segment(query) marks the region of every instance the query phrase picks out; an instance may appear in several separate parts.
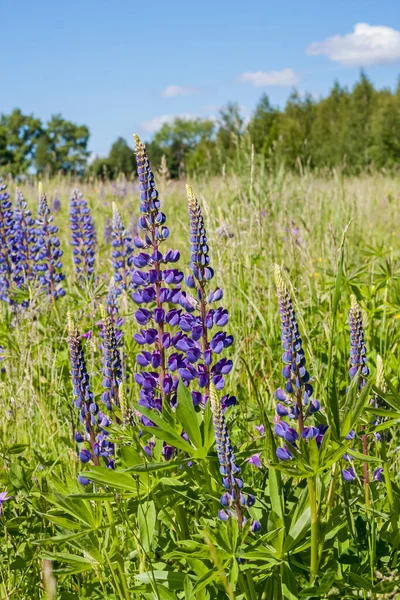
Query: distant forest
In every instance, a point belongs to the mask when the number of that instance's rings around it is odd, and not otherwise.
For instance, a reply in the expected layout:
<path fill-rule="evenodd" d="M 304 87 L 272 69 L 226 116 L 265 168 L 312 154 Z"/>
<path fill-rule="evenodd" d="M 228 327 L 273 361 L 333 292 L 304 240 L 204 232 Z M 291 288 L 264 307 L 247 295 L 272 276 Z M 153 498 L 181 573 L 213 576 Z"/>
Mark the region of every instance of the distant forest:
<path fill-rule="evenodd" d="M 267 95 L 262 96 L 251 118 L 246 122 L 237 104 L 233 103 L 223 108 L 216 120 L 176 118 L 173 122 L 164 124 L 148 143 L 148 151 L 155 169 L 162 164 L 174 179 L 185 173 L 198 173 L 217 174 L 234 164 L 240 149 L 253 150 L 257 160 L 272 168 L 283 165 L 289 169 L 305 168 L 324 170 L 338 167 L 350 173 L 356 173 L 369 168 L 390 170 L 397 169 L 400 163 L 400 82 L 394 93 L 389 89 L 377 90 L 363 72 L 351 91 L 335 83 L 327 97 L 317 100 L 293 90 L 283 110 L 272 105 Z M 0 116 L 0 171 L 18 176 L 28 172 L 55 174 L 60 173 L 116 178 L 121 172 L 130 177 L 136 166 L 132 149 L 123 137 L 115 141 L 107 158 L 97 158 L 89 164 L 89 129 L 84 125 L 77 125 L 66 120 L 60 115 L 54 115 L 46 125 L 32 115 L 24 115 L 18 108 L 10 114 Z"/>

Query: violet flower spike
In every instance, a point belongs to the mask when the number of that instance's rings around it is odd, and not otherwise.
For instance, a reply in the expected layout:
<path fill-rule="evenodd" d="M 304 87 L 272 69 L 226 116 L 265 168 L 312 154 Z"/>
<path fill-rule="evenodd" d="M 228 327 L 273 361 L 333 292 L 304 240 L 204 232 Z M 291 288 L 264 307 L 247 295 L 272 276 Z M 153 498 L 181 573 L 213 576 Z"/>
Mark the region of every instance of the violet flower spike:
<path fill-rule="evenodd" d="M 171 249 L 162 254 L 161 246 L 169 235 L 165 215 L 160 209 L 160 201 L 155 187 L 154 176 L 147 155 L 146 148 L 135 135 L 136 156 L 140 188 L 141 214 L 137 224 L 142 236 L 135 236 L 134 243 L 139 252 L 133 259 L 135 268 L 132 272 L 133 289 L 132 298 L 138 305 L 135 317 L 141 329 L 134 336 L 135 341 L 144 348 L 137 358 L 141 371 L 135 375 L 135 380 L 141 386 L 139 404 L 149 409 L 162 410 L 164 400 L 175 406 L 177 399 L 178 373 L 186 384 L 197 376 L 197 371 L 194 365 L 196 361 L 196 348 L 192 346 L 192 364 L 185 356 L 191 342 L 187 336 L 179 330 L 175 332 L 184 312 L 179 306 L 181 295 L 181 284 L 184 274 L 172 266 L 180 259 L 180 253 Z M 171 452 L 165 446 L 166 458 Z"/>
<path fill-rule="evenodd" d="M 32 250 L 35 263 L 34 270 L 40 284 L 47 289 L 48 294 L 51 295 L 54 301 L 66 294 L 61 284 L 65 277 L 62 271 L 62 263 L 60 259 L 63 254 L 57 234 L 59 229 L 52 224 L 53 218 L 50 212 L 41 182 L 39 185 L 39 201 L 38 218 L 36 222 L 34 233 L 34 244 Z"/>
<path fill-rule="evenodd" d="M 99 456 L 103 458 L 108 468 L 114 468 L 114 461 L 113 456 L 115 451 L 113 443 L 109 441 L 109 436 L 107 428 L 110 424 L 110 420 L 99 408 L 92 393 L 80 334 L 69 312 L 68 313 L 68 322 L 70 353 L 71 375 L 75 407 L 79 409 L 79 417 L 84 433 L 78 430 L 75 435 L 75 439 L 78 444 L 86 443 L 89 447 L 81 447 L 79 451 L 79 459 L 85 464 L 92 460 L 94 465 L 100 465 Z"/>
<path fill-rule="evenodd" d="M 202 360 L 197 366 L 199 388 L 204 389 L 204 397 L 201 397 L 200 392 L 191 392 L 200 396 L 203 404 L 209 395 L 211 381 L 218 390 L 224 389 L 225 377 L 232 369 L 232 361 L 218 356 L 233 343 L 233 336 L 229 335 L 222 331 L 218 331 L 212 337 L 211 330 L 215 327 L 224 328 L 228 322 L 228 311 L 221 307 L 215 308 L 209 308 L 210 304 L 221 300 L 223 296 L 222 290 L 218 288 L 214 291 L 207 292 L 207 286 L 214 275 L 214 271 L 210 265 L 209 248 L 207 242 L 207 235 L 200 205 L 191 186 L 187 185 L 188 208 L 190 220 L 191 261 L 190 266 L 193 272 L 186 280 L 188 287 L 194 290 L 195 298 L 182 294 L 181 305 L 189 312 L 180 319 L 180 326 L 182 330 L 190 335 L 191 341 L 183 348 L 190 363 Z M 227 408 L 237 402 L 234 396 L 225 395 L 222 400 L 223 407 Z"/>
<path fill-rule="evenodd" d="M 105 390 L 102 396 L 102 400 L 106 406 L 108 410 L 112 411 L 112 404 L 119 406 L 119 387 L 122 381 L 122 368 L 120 352 L 118 347 L 118 343 L 112 319 L 103 306 L 101 304 L 100 308 L 102 320 L 102 329 L 103 373 L 103 387 Z"/>
<path fill-rule="evenodd" d="M 359 390 L 366 385 L 366 378 L 369 374 L 369 370 L 367 366 L 367 360 L 365 343 L 364 338 L 363 322 L 361 309 L 357 302 L 356 298 L 353 294 L 351 297 L 351 306 L 349 315 L 350 333 L 350 345 L 351 343 L 350 357 L 351 367 L 349 371 L 349 374 L 351 381 L 358 372 L 360 376 L 358 384 Z"/>
<path fill-rule="evenodd" d="M 289 443 L 296 448 L 300 436 L 306 443 L 310 440 L 315 439 L 319 449 L 328 427 L 322 424 L 315 426 L 305 424 L 309 417 L 320 410 L 320 402 L 313 398 L 313 388 L 310 382 L 310 376 L 306 368 L 306 361 L 296 317 L 291 298 L 282 276 L 280 268 L 276 264 L 274 271 L 281 320 L 282 338 L 284 352 L 282 358 L 284 366 L 282 372 L 286 382 L 285 387 L 277 389 L 275 395 L 278 402 L 276 406 L 277 419 L 274 430 L 276 434 L 285 442 Z M 277 449 L 277 457 L 281 460 L 290 460 L 294 456 L 285 443 L 282 447 Z M 286 418 L 293 422 L 293 426 L 289 426 L 285 419 Z"/>
<path fill-rule="evenodd" d="M 0 177 L 0 299 L 7 303 L 11 303 L 8 292 L 11 282 L 13 269 L 12 264 L 12 248 L 13 226 L 13 217 L 12 206 L 9 195 L 6 190 L 7 186 Z"/>
<path fill-rule="evenodd" d="M 242 492 L 243 482 L 240 476 L 241 470 L 237 465 L 221 404 L 214 384 L 210 385 L 210 403 L 213 419 L 216 448 L 220 466 L 220 472 L 222 476 L 222 484 L 225 490 L 224 494 L 221 496 L 220 501 L 223 508 L 219 511 L 218 516 L 221 520 L 226 521 L 236 516 L 240 530 L 245 525 L 245 518 L 243 514 L 243 508 L 254 504 L 255 500 L 254 496 L 250 495 L 245 496 Z M 259 530 L 257 525 L 255 531 Z"/>
<path fill-rule="evenodd" d="M 83 198 L 83 194 L 77 189 L 74 189 L 70 201 L 70 212 L 71 244 L 73 248 L 73 260 L 78 277 L 88 279 L 94 274 L 95 253 L 97 240 L 95 226 L 87 201 Z"/>
<path fill-rule="evenodd" d="M 17 287 L 21 287 L 26 284 L 34 278 L 34 263 L 32 251 L 32 247 L 34 242 L 34 229 L 35 221 L 32 217 L 32 213 L 28 208 L 21 191 L 17 189 L 16 193 L 13 226 L 13 259 L 14 267 L 13 278 Z"/>
<path fill-rule="evenodd" d="M 133 255 L 134 247 L 132 243 L 132 238 L 126 230 L 117 207 L 113 201 L 112 234 L 112 262 L 114 269 L 114 278 L 118 292 L 129 290 L 130 284 L 130 274 L 133 263 Z"/>

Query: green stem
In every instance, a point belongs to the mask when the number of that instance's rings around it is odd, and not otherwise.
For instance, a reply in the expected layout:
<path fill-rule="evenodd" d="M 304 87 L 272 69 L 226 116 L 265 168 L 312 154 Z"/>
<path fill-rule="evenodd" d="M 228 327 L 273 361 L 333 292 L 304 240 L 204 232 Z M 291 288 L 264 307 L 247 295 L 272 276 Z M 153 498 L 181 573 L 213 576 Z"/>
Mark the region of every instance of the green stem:
<path fill-rule="evenodd" d="M 382 434 L 381 450 L 382 454 L 382 458 L 384 473 L 384 477 L 387 494 L 390 510 L 390 514 L 392 529 L 396 537 L 398 530 L 397 518 L 394 512 L 393 507 L 394 501 L 392 484 L 390 479 L 389 464 L 387 460 L 386 442 Z"/>
<path fill-rule="evenodd" d="M 312 585 L 316 578 L 318 570 L 318 544 L 319 532 L 318 513 L 316 491 L 316 478 L 314 477 L 307 480 L 308 484 L 309 500 L 311 512 L 311 553 L 310 576 L 310 581 Z"/>

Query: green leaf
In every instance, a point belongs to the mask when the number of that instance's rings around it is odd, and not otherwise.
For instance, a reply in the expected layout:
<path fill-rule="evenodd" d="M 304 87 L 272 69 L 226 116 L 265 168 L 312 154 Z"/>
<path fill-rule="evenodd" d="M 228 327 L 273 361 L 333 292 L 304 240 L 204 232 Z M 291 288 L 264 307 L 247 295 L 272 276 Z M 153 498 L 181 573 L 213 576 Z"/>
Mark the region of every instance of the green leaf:
<path fill-rule="evenodd" d="M 298 589 L 295 575 L 294 575 L 293 571 L 287 563 L 283 563 L 281 569 L 281 579 L 282 595 L 285 600 L 298 600 Z"/>
<path fill-rule="evenodd" d="M 142 414 L 150 419 L 157 427 L 148 426 L 143 429 L 152 433 L 156 437 L 182 450 L 191 456 L 194 452 L 194 449 L 192 445 L 187 442 L 176 432 L 174 428 L 170 425 L 154 410 L 150 410 L 138 405 L 135 408 Z"/>
<path fill-rule="evenodd" d="M 87 471 L 84 472 L 84 476 L 96 483 L 109 486 L 113 488 L 125 490 L 138 494 L 138 484 L 132 476 L 125 472 L 111 470 L 105 467 L 94 467 L 93 470 Z"/>
<path fill-rule="evenodd" d="M 180 381 L 179 381 L 177 397 L 178 401 L 176 409 L 176 415 L 182 425 L 184 430 L 195 447 L 200 449 L 203 445 L 197 414 L 194 408 L 193 402 L 189 389 Z"/>
<path fill-rule="evenodd" d="M 310 527 L 310 507 L 307 507 L 300 517 L 291 527 L 285 541 L 284 548 L 284 553 L 290 550 L 304 538 L 308 531 Z"/>
<path fill-rule="evenodd" d="M 149 501 L 139 505 L 137 514 L 139 527 L 140 540 L 144 550 L 147 554 L 150 552 L 152 540 L 153 540 L 156 521 L 156 512 L 155 505 L 153 501 Z"/>
<path fill-rule="evenodd" d="M 134 576 L 134 578 L 144 584 L 149 585 L 155 581 L 158 583 L 164 584 L 171 590 L 175 590 L 184 589 L 184 584 L 185 580 L 188 575 L 177 571 L 164 571 L 154 570 L 146 573 L 142 573 Z"/>

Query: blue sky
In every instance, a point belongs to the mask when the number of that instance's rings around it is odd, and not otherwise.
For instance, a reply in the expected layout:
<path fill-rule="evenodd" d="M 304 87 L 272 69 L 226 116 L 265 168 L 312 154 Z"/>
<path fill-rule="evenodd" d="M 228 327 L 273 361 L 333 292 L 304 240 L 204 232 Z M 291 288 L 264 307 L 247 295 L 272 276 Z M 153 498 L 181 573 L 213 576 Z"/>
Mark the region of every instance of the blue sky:
<path fill-rule="evenodd" d="M 237 101 L 247 115 L 251 113 L 262 93 L 266 91 L 274 104 L 283 105 L 295 85 L 301 92 L 308 91 L 317 97 L 327 93 L 335 79 L 348 86 L 356 82 L 362 65 L 377 87 L 395 86 L 400 72 L 400 0 L 337 0 L 333 2 L 310 0 L 273 2 L 266 0 L 241 1 L 205 0 L 197 3 L 179 0 L 144 2 L 136 0 L 71 0 L 61 3 L 48 0 L 3 0 L 0 10 L 2 50 L 0 77 L 0 114 L 18 107 L 45 120 L 56 112 L 75 122 L 87 124 L 91 130 L 90 150 L 104 156 L 117 136 L 124 136 L 130 143 L 133 131 L 148 139 L 160 123 L 179 115 L 208 117 L 216 116 L 220 107 L 230 101 Z"/>

